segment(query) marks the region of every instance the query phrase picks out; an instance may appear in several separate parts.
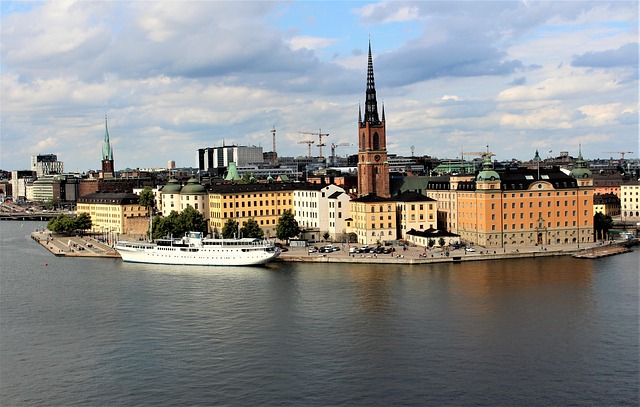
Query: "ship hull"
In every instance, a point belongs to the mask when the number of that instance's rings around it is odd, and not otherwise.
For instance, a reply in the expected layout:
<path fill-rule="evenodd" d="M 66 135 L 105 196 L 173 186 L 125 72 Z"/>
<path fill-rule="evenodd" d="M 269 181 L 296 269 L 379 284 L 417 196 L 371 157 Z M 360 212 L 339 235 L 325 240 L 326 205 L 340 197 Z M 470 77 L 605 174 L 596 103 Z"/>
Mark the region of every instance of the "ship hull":
<path fill-rule="evenodd" d="M 235 246 L 231 244 L 214 246 L 192 245 L 158 245 L 153 243 L 133 242 L 119 242 L 115 247 L 124 262 L 135 263 L 178 265 L 213 266 L 257 266 L 264 265 L 275 259 L 280 253 L 278 249 L 272 246 L 252 245 Z"/>

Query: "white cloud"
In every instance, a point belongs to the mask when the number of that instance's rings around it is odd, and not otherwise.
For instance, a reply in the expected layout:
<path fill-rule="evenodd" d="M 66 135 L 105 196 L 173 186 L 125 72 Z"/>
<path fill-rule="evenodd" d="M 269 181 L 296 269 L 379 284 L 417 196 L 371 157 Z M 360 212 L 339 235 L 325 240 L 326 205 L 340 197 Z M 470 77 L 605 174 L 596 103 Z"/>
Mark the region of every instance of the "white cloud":
<path fill-rule="evenodd" d="M 582 136 L 584 156 L 610 150 L 636 150 L 638 127 L 637 68 L 571 66 L 577 56 L 621 55 L 628 61 L 627 44 L 638 42 L 638 6 L 629 2 L 381 2 L 362 4 L 327 2 L 316 8 L 316 3 L 240 2 L 92 2 L 36 2 L 28 11 L 10 12 L 0 17 L 2 70 L 0 85 L 2 136 L 0 169 L 28 168 L 28 154 L 57 152 L 68 169 L 98 168 L 105 117 L 108 113 L 117 167 L 157 166 L 173 158 L 181 165 L 192 165 L 196 148 L 221 144 L 223 140 L 271 146 L 271 126 L 277 127 L 279 155 L 307 155 L 298 131 L 328 131 L 330 142 L 354 142 L 358 105 L 365 100 L 367 35 L 371 35 L 378 102 L 385 105 L 390 153 L 409 154 L 408 146 L 415 145 L 417 153 L 440 157 L 457 156 L 462 144 L 471 151 L 481 150 L 488 142 L 498 157 L 532 158 L 535 148 L 571 151 Z M 355 148 L 343 148 L 343 153 L 355 153 Z M 605 142 L 594 136 L 608 135 Z"/>

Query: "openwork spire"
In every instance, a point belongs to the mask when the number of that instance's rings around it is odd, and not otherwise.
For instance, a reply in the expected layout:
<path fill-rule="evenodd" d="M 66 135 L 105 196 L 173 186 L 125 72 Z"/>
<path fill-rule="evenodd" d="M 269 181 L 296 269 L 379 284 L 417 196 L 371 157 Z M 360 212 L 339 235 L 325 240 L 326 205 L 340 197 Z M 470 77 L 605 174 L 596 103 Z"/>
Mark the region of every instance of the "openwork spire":
<path fill-rule="evenodd" d="M 373 124 L 379 124 L 380 122 L 378 111 L 376 95 L 374 75 L 372 58 L 371 45 L 369 40 L 368 59 L 367 84 L 366 90 L 366 94 L 365 111 L 364 121 Z"/>

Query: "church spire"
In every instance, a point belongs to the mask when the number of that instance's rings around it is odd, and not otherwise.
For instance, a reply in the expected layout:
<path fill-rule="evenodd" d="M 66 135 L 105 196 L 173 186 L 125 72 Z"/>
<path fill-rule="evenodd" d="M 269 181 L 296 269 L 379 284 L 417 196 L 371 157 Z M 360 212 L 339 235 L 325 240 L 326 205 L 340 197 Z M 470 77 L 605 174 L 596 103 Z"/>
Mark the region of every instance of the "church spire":
<path fill-rule="evenodd" d="M 373 67 L 371 45 L 369 40 L 368 57 L 368 61 L 367 82 L 366 91 L 365 112 L 364 121 L 373 124 L 379 124 L 380 122 L 378 113 L 378 109 L 376 95 Z"/>
<path fill-rule="evenodd" d="M 102 149 L 102 159 L 105 160 L 113 160 L 113 154 L 111 148 L 109 137 L 107 122 L 107 117 L 105 114 L 105 134 Z"/>

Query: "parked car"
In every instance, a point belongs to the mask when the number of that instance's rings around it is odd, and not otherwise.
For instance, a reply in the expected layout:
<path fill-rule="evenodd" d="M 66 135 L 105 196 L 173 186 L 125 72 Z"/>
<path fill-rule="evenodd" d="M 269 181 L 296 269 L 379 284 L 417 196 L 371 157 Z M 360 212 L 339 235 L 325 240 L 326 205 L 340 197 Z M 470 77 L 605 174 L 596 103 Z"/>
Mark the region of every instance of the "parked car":
<path fill-rule="evenodd" d="M 308 249 L 308 253 L 314 253 L 318 252 L 318 248 L 315 246 L 310 246 Z"/>
<path fill-rule="evenodd" d="M 464 249 L 468 252 L 475 252 L 475 249 L 471 247 Z"/>

